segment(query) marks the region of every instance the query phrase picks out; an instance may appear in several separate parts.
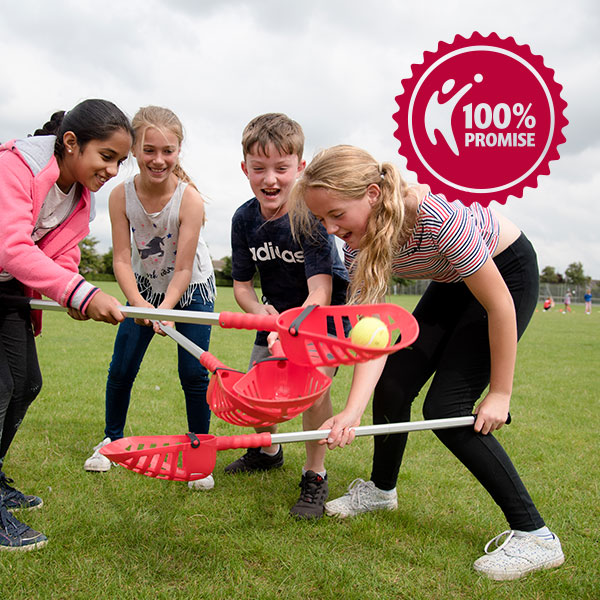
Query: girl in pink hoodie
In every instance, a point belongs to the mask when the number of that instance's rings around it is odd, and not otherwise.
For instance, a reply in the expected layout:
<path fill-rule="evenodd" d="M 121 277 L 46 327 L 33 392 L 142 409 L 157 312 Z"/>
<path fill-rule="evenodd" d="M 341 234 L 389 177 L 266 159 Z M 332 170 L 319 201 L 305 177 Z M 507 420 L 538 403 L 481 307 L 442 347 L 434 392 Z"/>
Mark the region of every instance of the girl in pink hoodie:
<path fill-rule="evenodd" d="M 42 380 L 33 337 L 41 331 L 41 313 L 28 308 L 26 298 L 45 295 L 66 307 L 71 317 L 78 320 L 92 319 L 115 324 L 123 320 L 118 301 L 87 282 L 78 272 L 80 253 L 78 245 L 89 232 L 89 222 L 93 212 L 92 192 L 98 191 L 104 183 L 116 175 L 120 165 L 128 156 L 132 142 L 132 128 L 126 115 L 112 103 L 104 100 L 85 100 L 67 113 L 59 112 L 31 137 L 5 143 L 0 148 L 0 550 L 27 550 L 46 545 L 47 537 L 15 519 L 9 511 L 20 508 L 31 509 L 43 505 L 41 498 L 23 494 L 12 487 L 2 468 L 6 453 L 29 406 L 41 389 Z M 7 296 L 23 298 L 21 305 L 7 300 Z"/>

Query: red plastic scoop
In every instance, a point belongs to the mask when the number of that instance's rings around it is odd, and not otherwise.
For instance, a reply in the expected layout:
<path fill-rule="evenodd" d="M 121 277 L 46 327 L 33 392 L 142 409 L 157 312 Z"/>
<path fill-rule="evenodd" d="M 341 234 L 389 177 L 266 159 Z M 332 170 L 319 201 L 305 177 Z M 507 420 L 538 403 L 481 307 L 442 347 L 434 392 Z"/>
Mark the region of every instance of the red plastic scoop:
<path fill-rule="evenodd" d="M 277 341 L 273 347 L 273 357 L 258 362 L 242 377 L 237 380 L 233 386 L 236 405 L 254 417 L 267 416 L 277 423 L 293 418 L 311 407 L 330 387 L 331 379 L 315 368 L 295 364 L 282 356 L 281 344 Z"/>
<path fill-rule="evenodd" d="M 161 330 L 194 356 L 213 374 L 207 393 L 207 398 L 210 408 L 216 416 L 232 424 L 242 426 L 265 427 L 291 419 L 309 408 L 331 386 L 331 379 L 323 374 L 315 368 L 297 365 L 279 355 L 257 362 L 246 374 L 228 368 L 211 354 L 203 350 L 173 328 L 160 324 Z M 275 343 L 273 350 L 274 354 L 281 354 L 281 344 Z"/>
<path fill-rule="evenodd" d="M 370 360 L 395 352 L 413 343 L 418 335 L 418 325 L 416 320 L 408 311 L 394 304 L 374 304 L 368 305 L 316 306 L 290 309 L 278 315 L 258 315 L 222 312 L 219 316 L 219 323 L 222 328 L 254 329 L 270 331 L 277 331 L 286 357 L 296 364 L 310 366 L 337 366 L 341 364 L 353 364 Z M 387 326 L 391 339 L 400 338 L 395 344 L 382 348 L 365 347 L 354 343 L 349 338 L 350 329 L 355 326 L 359 319 L 366 316 L 377 317 Z"/>
<path fill-rule="evenodd" d="M 330 433 L 327 429 L 301 432 L 271 434 L 267 432 L 263 433 L 234 436 L 197 435 L 190 433 L 186 435 L 136 436 L 116 440 L 101 448 L 99 452 L 111 460 L 137 473 L 156 478 L 183 481 L 190 481 L 203 478 L 212 473 L 216 462 L 216 451 L 240 448 L 253 448 L 280 443 L 299 442 L 323 439 Z M 355 428 L 355 436 L 379 435 L 415 431 L 460 427 L 473 425 L 475 420 L 473 416 L 368 426 Z"/>

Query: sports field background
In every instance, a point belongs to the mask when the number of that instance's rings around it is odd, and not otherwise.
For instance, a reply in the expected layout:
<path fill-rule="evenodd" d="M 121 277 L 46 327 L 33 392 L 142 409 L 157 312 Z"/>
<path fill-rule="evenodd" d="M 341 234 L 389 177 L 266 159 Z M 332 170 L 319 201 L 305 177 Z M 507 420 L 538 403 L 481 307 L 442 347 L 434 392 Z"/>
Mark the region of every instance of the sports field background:
<path fill-rule="evenodd" d="M 521 343 L 511 410 L 513 423 L 498 433 L 551 529 L 561 537 L 566 557 L 564 566 L 514 582 L 496 583 L 477 575 L 471 568 L 486 542 L 507 527 L 501 513 L 478 484 L 430 432 L 411 433 L 398 487 L 399 510 L 342 521 L 326 518 L 316 522 L 295 522 L 287 512 L 297 498 L 304 445 L 286 444 L 284 468 L 270 473 L 226 477 L 221 470 L 242 451 L 219 452 L 215 472 L 215 490 L 191 493 L 184 484 L 150 479 L 118 467 L 105 474 L 84 473 L 83 462 L 103 436 L 105 380 L 116 329 L 105 324 L 73 321 L 64 313 L 46 313 L 38 347 L 45 386 L 28 414 L 6 460 L 5 471 L 22 491 L 43 496 L 43 509 L 20 515 L 25 522 L 49 536 L 49 544 L 41 551 L 0 554 L 0 596 L 1 600 L 150 598 L 337 599 L 600 599 L 598 546 L 600 481 L 598 442 L 600 335 L 600 310 L 585 316 L 583 306 L 575 306 L 571 314 L 537 311 Z M 177 377 L 176 346 L 171 339 L 156 338 L 151 345 L 134 388 L 126 435 L 178 434 L 186 431 L 183 397 Z M 356 476 L 369 479 L 372 439 L 360 438 L 351 447 L 327 454 L 331 498 L 339 496 Z M 254 332 L 214 329 L 210 351 L 229 366 L 245 371 Z M 332 386 L 336 408 L 344 406 L 352 368 L 342 367 Z M 230 288 L 220 288 L 216 310 L 237 310 Z M 211 432 L 222 436 L 240 430 L 214 417 Z M 399 296 L 389 299 L 411 310 L 418 297 Z M 302 429 L 298 418 L 281 426 L 283 432 Z M 101 284 L 106 291 L 120 297 L 116 284 Z M 420 403 L 416 401 L 412 419 L 421 419 Z M 369 408 L 362 423 L 371 423 Z"/>

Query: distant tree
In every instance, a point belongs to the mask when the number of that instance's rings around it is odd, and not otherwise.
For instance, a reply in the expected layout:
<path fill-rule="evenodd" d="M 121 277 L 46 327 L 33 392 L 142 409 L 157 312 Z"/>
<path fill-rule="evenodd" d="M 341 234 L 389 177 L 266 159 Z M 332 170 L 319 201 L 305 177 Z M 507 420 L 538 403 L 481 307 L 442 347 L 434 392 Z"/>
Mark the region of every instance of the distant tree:
<path fill-rule="evenodd" d="M 79 246 L 81 254 L 81 258 L 79 266 L 79 272 L 83 275 L 100 272 L 102 265 L 102 259 L 95 248 L 98 243 L 98 240 L 92 236 L 88 236 L 78 244 Z"/>
<path fill-rule="evenodd" d="M 542 270 L 540 274 L 540 282 L 545 283 L 559 283 L 561 275 L 557 273 L 554 267 L 550 266 L 545 266 Z"/>
<path fill-rule="evenodd" d="M 113 266 L 113 249 L 114 248 L 110 247 L 107 253 L 104 254 L 101 259 L 102 261 L 102 272 L 107 274 L 114 275 Z"/>
<path fill-rule="evenodd" d="M 581 285 L 585 284 L 589 281 L 589 277 L 584 274 L 583 266 L 581 262 L 572 262 L 565 270 L 565 276 L 567 283 L 577 285 Z"/>
<path fill-rule="evenodd" d="M 232 279 L 232 259 L 230 256 L 226 256 L 222 258 L 223 262 L 223 267 L 221 271 L 221 272 L 223 276 L 224 277 L 228 279 Z"/>
<path fill-rule="evenodd" d="M 218 285 L 229 286 L 233 286 L 232 267 L 232 260 L 230 256 L 226 256 L 215 262 L 223 266 L 219 269 L 215 268 L 215 278 Z"/>
<path fill-rule="evenodd" d="M 402 286 L 407 286 L 412 285 L 414 281 L 409 279 L 405 279 L 400 277 L 395 276 L 391 276 L 391 282 L 392 284 L 396 284 Z"/>

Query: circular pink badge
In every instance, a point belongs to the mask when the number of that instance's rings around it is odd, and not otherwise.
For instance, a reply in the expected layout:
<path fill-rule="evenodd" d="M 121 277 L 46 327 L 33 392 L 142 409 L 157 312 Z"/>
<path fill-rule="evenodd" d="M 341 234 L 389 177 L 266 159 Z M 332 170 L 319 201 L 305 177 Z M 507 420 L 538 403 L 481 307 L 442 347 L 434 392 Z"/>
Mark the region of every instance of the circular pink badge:
<path fill-rule="evenodd" d="M 412 65 L 412 77 L 401 81 L 405 91 L 395 98 L 400 109 L 393 115 L 398 127 L 394 135 L 401 142 L 399 151 L 407 160 L 407 168 L 417 173 L 419 182 L 429 184 L 434 192 L 443 193 L 451 200 L 458 199 L 467 205 L 477 202 L 487 207 L 493 199 L 504 205 L 509 195 L 521 197 L 525 186 L 536 187 L 538 174 L 550 174 L 548 162 L 560 158 L 556 147 L 566 140 L 561 131 L 568 123 L 563 114 L 566 103 L 560 96 L 561 87 L 553 78 L 553 71 L 544 65 L 542 57 L 532 54 L 528 46 L 518 46 L 513 38 L 502 39 L 495 33 L 485 37 L 476 32 L 468 39 L 457 35 L 452 45 L 440 41 L 437 52 L 425 52 L 423 64 Z"/>

